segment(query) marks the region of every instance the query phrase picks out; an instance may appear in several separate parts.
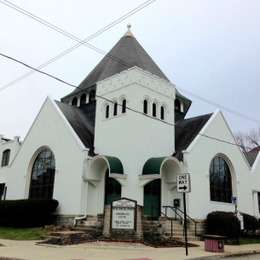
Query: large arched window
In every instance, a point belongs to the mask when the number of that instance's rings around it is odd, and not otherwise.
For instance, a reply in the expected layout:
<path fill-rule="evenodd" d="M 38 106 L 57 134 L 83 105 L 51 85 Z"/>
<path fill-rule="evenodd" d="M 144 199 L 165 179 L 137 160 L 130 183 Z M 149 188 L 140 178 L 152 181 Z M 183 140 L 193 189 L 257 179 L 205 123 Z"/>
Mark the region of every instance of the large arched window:
<path fill-rule="evenodd" d="M 51 198 L 53 197 L 53 193 L 55 174 L 55 158 L 53 152 L 49 149 L 45 148 L 47 149 L 42 150 L 37 157 L 33 165 L 31 176 L 30 189 L 29 194 L 29 198 Z"/>
<path fill-rule="evenodd" d="M 210 167 L 210 195 L 211 201 L 215 201 L 231 203 L 232 199 L 232 180 L 230 170 L 227 164 L 223 158 L 219 157 L 215 157 L 211 162 Z"/>

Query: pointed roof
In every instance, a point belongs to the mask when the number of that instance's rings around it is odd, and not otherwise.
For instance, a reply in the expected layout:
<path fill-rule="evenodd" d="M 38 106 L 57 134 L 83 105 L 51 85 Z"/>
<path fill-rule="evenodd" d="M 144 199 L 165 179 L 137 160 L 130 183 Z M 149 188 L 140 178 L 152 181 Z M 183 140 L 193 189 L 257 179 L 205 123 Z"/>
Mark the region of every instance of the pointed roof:
<path fill-rule="evenodd" d="M 67 97 L 76 93 L 80 90 L 92 86 L 98 82 L 121 72 L 130 68 L 136 66 L 153 74 L 168 81 L 169 80 L 144 49 L 138 42 L 133 35 L 130 29 L 132 27 L 128 24 L 128 30 L 124 35 L 118 42 L 109 52 L 89 74 L 75 90 L 70 94 L 65 97 Z"/>

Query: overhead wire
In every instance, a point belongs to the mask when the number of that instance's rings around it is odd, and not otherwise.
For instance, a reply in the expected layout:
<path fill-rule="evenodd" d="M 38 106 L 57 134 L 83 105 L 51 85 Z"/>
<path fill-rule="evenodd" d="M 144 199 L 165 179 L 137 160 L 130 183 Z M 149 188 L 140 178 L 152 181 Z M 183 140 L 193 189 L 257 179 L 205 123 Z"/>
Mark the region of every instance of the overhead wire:
<path fill-rule="evenodd" d="M 126 19 L 126 18 L 154 2 L 156 0 L 149 0 L 140 5 L 102 29 L 98 31 L 92 35 L 83 40 L 50 23 L 43 19 L 14 4 L 9 1 L 5 0 L 0 0 L 0 4 L 1 3 L 33 19 L 54 30 L 79 43 L 67 50 L 56 56 L 50 60 L 37 67 L 39 69 L 40 69 L 46 66 L 60 58 L 70 52 L 82 45 L 84 45 L 95 51 L 124 65 L 129 68 L 133 66 L 132 64 L 126 62 L 121 60 L 98 48 L 88 43 L 87 42 L 105 31 L 109 29 L 118 23 Z M 259 124 L 260 124 L 260 120 L 254 118 L 231 109 L 202 97 L 191 92 L 179 87 L 176 88 L 179 89 L 183 92 L 204 102 L 212 105 L 228 112 L 232 114 L 253 122 Z M 31 70 L 31 71 L 16 79 L 0 88 L 0 92 L 1 91 L 18 82 L 23 79 L 32 74 L 36 70 Z"/>
<path fill-rule="evenodd" d="M 55 76 L 40 70 L 29 65 L 19 60 L 2 53 L 0 53 L 0 56 L 9 59 L 38 72 L 42 74 L 52 78 L 62 83 L 72 87 L 74 88 L 78 88 L 77 86 L 70 83 L 59 78 Z M 168 125 L 171 126 L 179 128 L 185 131 L 188 131 L 188 129 L 186 129 L 175 124 L 176 123 L 171 123 L 160 119 L 149 115 L 135 109 L 126 106 L 126 109 L 135 113 L 141 114 L 141 115 L 160 122 Z M 234 143 L 221 139 L 204 134 L 200 133 L 198 133 L 198 135 L 206 138 L 220 142 L 239 147 L 240 148 L 242 147 L 236 143 Z M 95 96 L 106 101 L 114 104 L 115 102 L 102 96 L 96 94 Z M 86 90 L 85 91 L 90 94 L 92 93 Z M 245 148 L 252 149 L 251 147 L 247 147 Z M 119 104 L 117 105 L 121 106 L 123 105 Z"/>
<path fill-rule="evenodd" d="M 9 1 L 5 0 L 4 1 L 0 0 L 0 4 L 1 3 L 27 16 L 58 32 L 78 42 L 77 44 L 64 51 L 53 58 L 36 67 L 37 69 L 41 69 L 52 63 L 57 60 L 74 50 L 83 45 L 85 45 L 93 50 L 97 51 L 103 55 L 106 55 L 107 53 L 96 47 L 87 42 L 103 33 L 134 14 L 156 1 L 157 0 L 149 0 L 138 6 L 119 18 L 114 21 L 108 25 L 89 36 L 83 40 L 67 32 L 60 28 L 33 14 L 18 6 L 14 4 Z M 36 71 L 32 70 L 27 73 L 1 87 L 0 88 L 0 92 L 7 88 L 11 86 L 30 75 Z M 127 64 L 126 63 L 118 59 L 116 61 Z"/>

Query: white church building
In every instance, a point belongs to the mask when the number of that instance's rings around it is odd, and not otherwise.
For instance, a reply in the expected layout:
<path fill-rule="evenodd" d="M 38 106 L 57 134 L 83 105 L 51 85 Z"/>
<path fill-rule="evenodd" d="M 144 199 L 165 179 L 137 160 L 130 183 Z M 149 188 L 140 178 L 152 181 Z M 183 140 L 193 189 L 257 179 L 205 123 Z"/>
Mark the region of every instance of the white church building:
<path fill-rule="evenodd" d="M 110 204 L 112 200 L 125 197 L 137 201 L 138 205 L 143 206 L 143 215 L 158 217 L 165 211 L 165 206 L 173 206 L 173 202 L 182 199 L 182 194 L 177 192 L 176 175 L 189 172 L 191 181 L 191 191 L 186 194 L 187 206 L 187 214 L 194 219 L 205 219 L 208 213 L 214 211 L 234 211 L 231 197 L 236 197 L 238 211 L 259 217 L 260 183 L 260 156 L 258 152 L 248 155 L 249 161 L 239 147 L 221 111 L 217 110 L 213 113 L 186 119 L 185 117 L 191 105 L 191 101 L 179 93 L 170 81 L 141 46 L 128 28 L 127 32 L 73 92 L 64 97 L 58 102 L 47 97 L 22 143 L 17 136 L 11 140 L 0 134 L 0 199 L 7 200 L 33 198 L 54 198 L 60 202 L 55 214 L 73 221 L 74 217 L 103 214 L 105 205 Z M 175 213 L 168 211 L 169 217 Z M 180 207 L 184 207 L 181 200 Z"/>

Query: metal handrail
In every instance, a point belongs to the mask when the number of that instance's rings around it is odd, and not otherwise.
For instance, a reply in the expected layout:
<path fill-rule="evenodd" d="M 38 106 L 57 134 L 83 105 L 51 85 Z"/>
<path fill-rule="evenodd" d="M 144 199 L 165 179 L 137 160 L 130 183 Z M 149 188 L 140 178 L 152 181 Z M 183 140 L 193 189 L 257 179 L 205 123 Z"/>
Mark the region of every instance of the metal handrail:
<path fill-rule="evenodd" d="M 172 209 L 175 213 L 175 221 L 176 219 L 176 213 L 184 222 L 184 218 L 176 211 L 180 211 L 183 215 L 185 213 L 180 209 L 178 207 L 168 206 L 163 206 L 165 209 L 165 214 L 163 215 L 167 214 L 167 208 L 168 208 Z M 192 221 L 194 222 L 195 226 L 195 236 L 197 236 L 197 224 L 198 222 L 186 214 L 186 218 L 187 217 Z"/>
<path fill-rule="evenodd" d="M 167 219 L 171 221 L 171 238 L 173 234 L 173 227 L 172 223 L 173 219 L 169 217 L 165 214 L 163 212 L 159 211 L 160 214 L 164 215 Z M 160 210 L 158 208 L 152 205 L 151 204 L 152 214 L 153 216 L 153 209 Z"/>

